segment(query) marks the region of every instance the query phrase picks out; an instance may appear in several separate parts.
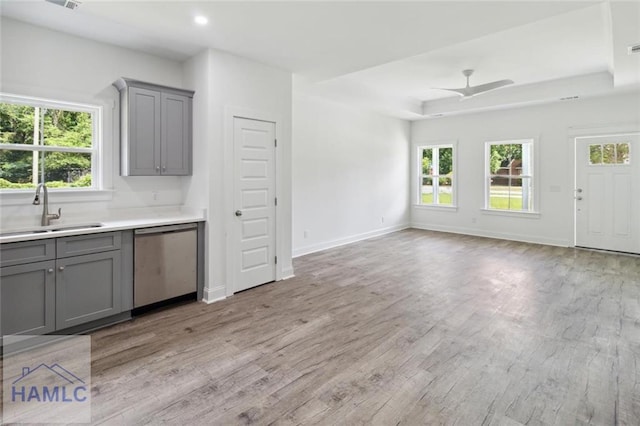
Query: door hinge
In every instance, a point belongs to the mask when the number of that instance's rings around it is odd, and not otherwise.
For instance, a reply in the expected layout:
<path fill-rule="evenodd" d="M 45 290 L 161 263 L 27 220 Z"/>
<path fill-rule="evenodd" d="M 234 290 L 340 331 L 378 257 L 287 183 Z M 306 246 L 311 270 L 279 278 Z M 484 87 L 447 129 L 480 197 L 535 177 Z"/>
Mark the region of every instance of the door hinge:
<path fill-rule="evenodd" d="M 276 196 L 274 202 L 275 202 L 275 206 L 279 205 L 278 204 L 278 200 Z"/>
<path fill-rule="evenodd" d="M 275 264 L 279 263 L 278 262 L 278 258 L 279 257 L 275 256 Z"/>
<path fill-rule="evenodd" d="M 277 139 L 274 139 L 274 146 L 277 147 Z"/>

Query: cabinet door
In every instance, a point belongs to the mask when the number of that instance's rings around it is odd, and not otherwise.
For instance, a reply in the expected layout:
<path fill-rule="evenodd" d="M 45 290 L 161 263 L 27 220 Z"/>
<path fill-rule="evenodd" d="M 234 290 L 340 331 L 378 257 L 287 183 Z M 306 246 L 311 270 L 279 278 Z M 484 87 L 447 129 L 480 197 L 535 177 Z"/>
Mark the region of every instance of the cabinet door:
<path fill-rule="evenodd" d="M 37 335 L 52 332 L 55 328 L 55 261 L 52 260 L 8 267 L 0 268 L 0 279 L 1 329 L 2 335 L 20 334 Z"/>
<path fill-rule="evenodd" d="M 67 258 L 56 260 L 56 326 L 58 330 L 117 314 L 121 312 L 121 251 L 111 251 L 102 253 Z"/>
<path fill-rule="evenodd" d="M 128 158 L 124 161 L 128 161 L 129 175 L 159 175 L 161 162 L 161 92 L 135 87 L 130 87 L 129 92 L 129 131 Z"/>
<path fill-rule="evenodd" d="M 161 148 L 161 169 L 163 175 L 191 175 L 192 150 L 191 130 L 192 122 L 191 113 L 192 103 L 192 99 L 189 97 L 171 93 L 162 93 L 162 125 Z"/>

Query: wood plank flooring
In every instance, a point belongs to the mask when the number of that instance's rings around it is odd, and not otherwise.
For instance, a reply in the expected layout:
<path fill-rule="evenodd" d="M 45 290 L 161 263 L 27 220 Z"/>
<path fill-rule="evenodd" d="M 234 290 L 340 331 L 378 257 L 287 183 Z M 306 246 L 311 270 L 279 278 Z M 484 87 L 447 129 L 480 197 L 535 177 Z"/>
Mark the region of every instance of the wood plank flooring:
<path fill-rule="evenodd" d="M 554 247 L 416 230 L 408 230 L 295 259 L 296 278 L 262 286 L 210 305 L 194 303 L 172 308 L 92 333 L 93 418 L 95 424 L 290 425 L 640 425 L 640 257 Z"/>

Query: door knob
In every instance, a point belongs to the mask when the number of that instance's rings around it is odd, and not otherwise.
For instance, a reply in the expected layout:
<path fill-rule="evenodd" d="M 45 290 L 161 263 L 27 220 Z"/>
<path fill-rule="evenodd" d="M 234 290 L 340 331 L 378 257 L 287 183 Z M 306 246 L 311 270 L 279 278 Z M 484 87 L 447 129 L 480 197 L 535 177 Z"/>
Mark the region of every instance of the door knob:
<path fill-rule="evenodd" d="M 580 188 L 579 188 L 575 190 L 577 194 L 578 193 L 582 193 L 584 191 Z"/>
<path fill-rule="evenodd" d="M 238 217 L 242 216 L 242 211 L 240 210 L 236 210 L 235 215 Z"/>
<path fill-rule="evenodd" d="M 62 271 L 66 268 L 63 266 L 59 266 L 58 270 L 59 269 L 61 271 Z"/>
<path fill-rule="evenodd" d="M 579 196 L 575 197 L 575 199 L 579 201 L 583 199 L 583 197 Z"/>

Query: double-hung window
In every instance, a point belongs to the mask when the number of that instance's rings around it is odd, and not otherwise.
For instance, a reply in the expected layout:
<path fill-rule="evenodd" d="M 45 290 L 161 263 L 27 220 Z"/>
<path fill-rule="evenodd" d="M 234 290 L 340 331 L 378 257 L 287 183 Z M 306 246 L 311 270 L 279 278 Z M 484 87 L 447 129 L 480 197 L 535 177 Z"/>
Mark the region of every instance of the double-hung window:
<path fill-rule="evenodd" d="M 534 145 L 532 139 L 522 140 L 491 142 L 486 142 L 486 155 L 485 163 L 486 177 L 485 208 L 491 210 L 501 210 L 525 212 L 534 212 L 534 160 L 533 151 Z"/>
<path fill-rule="evenodd" d="M 101 107 L 42 99 L 0 94 L 0 190 L 7 191 L 32 189 L 39 183 L 45 182 L 49 188 L 100 189 L 99 158 L 99 147 Z"/>
<path fill-rule="evenodd" d="M 455 165 L 454 150 L 454 144 L 447 144 L 445 145 L 426 145 L 418 147 L 418 167 L 420 171 L 419 178 L 419 186 L 418 203 L 424 205 L 447 206 L 455 206 L 455 184 L 454 169 Z"/>

